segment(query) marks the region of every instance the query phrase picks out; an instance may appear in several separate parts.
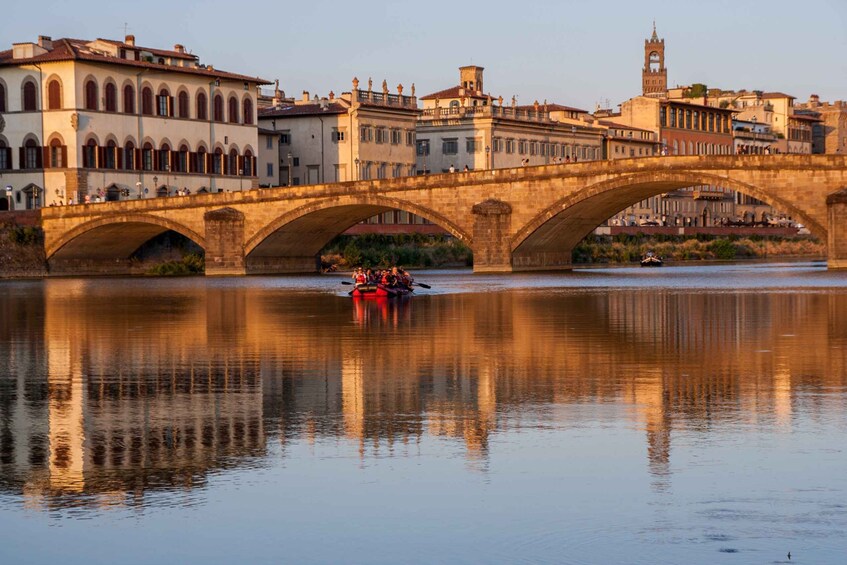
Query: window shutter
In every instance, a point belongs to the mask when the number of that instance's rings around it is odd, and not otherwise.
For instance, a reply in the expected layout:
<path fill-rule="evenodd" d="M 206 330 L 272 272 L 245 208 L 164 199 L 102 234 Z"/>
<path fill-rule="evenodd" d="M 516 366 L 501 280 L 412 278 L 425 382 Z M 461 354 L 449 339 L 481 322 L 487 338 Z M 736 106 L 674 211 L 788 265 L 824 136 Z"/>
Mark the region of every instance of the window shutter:
<path fill-rule="evenodd" d="M 134 150 L 134 166 L 135 170 L 142 170 L 142 151 L 139 147 Z"/>
<path fill-rule="evenodd" d="M 174 115 L 174 97 L 169 95 L 168 100 L 168 115 L 171 117 L 175 116 Z"/>
<path fill-rule="evenodd" d="M 211 159 L 212 155 L 209 153 L 205 153 L 205 171 L 208 173 L 212 171 Z"/>
<path fill-rule="evenodd" d="M 257 161 L 254 157 L 251 161 L 252 165 L 251 177 L 252 176 L 257 176 L 256 169 L 257 171 Z"/>
<path fill-rule="evenodd" d="M 50 162 L 49 153 L 49 147 L 41 147 L 41 151 L 39 154 L 39 168 L 46 168 L 54 166 L 54 164 Z"/>
<path fill-rule="evenodd" d="M 20 149 L 19 147 L 19 169 L 23 169 L 22 170 L 26 168 L 25 153 L 25 148 L 21 147 Z"/>
<path fill-rule="evenodd" d="M 114 148 L 116 159 L 115 157 L 116 167 L 119 171 L 123 169 L 123 150 L 119 147 Z"/>
<path fill-rule="evenodd" d="M 152 151 L 153 163 L 153 169 L 154 171 L 158 171 L 160 167 L 159 151 L 154 149 L 150 151 Z"/>
<path fill-rule="evenodd" d="M 96 168 L 104 168 L 105 162 L 105 154 L 106 148 L 97 146 L 96 155 Z"/>
<path fill-rule="evenodd" d="M 243 160 L 243 156 L 237 156 L 236 159 L 236 164 L 237 170 L 233 173 L 240 176 L 241 176 L 244 168 Z"/>
<path fill-rule="evenodd" d="M 67 160 L 68 159 L 67 146 L 63 145 L 60 149 L 61 156 L 62 162 L 62 167 L 66 168 L 70 168 Z"/>

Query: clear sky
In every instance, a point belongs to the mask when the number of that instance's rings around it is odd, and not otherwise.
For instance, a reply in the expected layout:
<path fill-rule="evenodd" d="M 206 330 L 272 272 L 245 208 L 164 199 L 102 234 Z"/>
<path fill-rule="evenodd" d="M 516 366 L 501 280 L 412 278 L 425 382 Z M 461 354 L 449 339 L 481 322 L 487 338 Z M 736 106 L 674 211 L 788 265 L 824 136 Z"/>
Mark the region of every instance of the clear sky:
<path fill-rule="evenodd" d="M 597 103 L 613 105 L 640 93 L 644 39 L 650 36 L 654 17 L 660 37 L 665 38 L 669 85 L 703 82 L 711 87 L 780 90 L 804 100 L 813 92 L 824 100 L 847 99 L 847 0 L 790 1 L 786 0 L 635 0 L 577 1 L 557 0 L 466 2 L 436 0 L 412 3 L 379 0 L 335 2 L 327 0 L 269 1 L 170 0 L 122 1 L 48 1 L 39 4 L 14 0 L 5 7 L 0 29 L 4 50 L 14 42 L 33 41 L 38 36 L 121 39 L 125 22 L 139 45 L 167 48 L 181 42 L 204 62 L 221 69 L 278 80 L 286 94 L 299 96 L 303 90 L 323 95 L 349 89 L 354 74 L 364 83 L 372 76 L 377 89 L 386 78 L 390 86 L 416 84 L 419 96 L 458 84 L 458 66 L 474 63 L 485 67 L 485 90 L 509 100 L 514 93 L 524 105 L 543 99 L 593 110 Z"/>

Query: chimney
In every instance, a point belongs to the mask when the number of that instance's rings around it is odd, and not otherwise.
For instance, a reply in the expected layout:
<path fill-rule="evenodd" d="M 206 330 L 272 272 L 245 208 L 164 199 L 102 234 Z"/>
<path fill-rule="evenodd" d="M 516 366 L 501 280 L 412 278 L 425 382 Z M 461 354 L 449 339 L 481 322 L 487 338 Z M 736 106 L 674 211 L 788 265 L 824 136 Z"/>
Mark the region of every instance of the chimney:
<path fill-rule="evenodd" d="M 184 45 L 180 44 L 175 44 L 173 50 L 178 53 L 185 53 L 185 49 Z"/>
<path fill-rule="evenodd" d="M 125 36 L 125 43 L 130 46 L 135 46 L 135 36 L 131 34 Z"/>
<path fill-rule="evenodd" d="M 305 102 L 309 102 L 310 100 L 310 96 L 308 91 L 303 91 L 302 96 L 302 101 Z"/>
<path fill-rule="evenodd" d="M 38 45 L 44 49 L 49 50 L 53 50 L 53 45 L 52 38 L 49 36 L 39 35 L 38 40 Z"/>

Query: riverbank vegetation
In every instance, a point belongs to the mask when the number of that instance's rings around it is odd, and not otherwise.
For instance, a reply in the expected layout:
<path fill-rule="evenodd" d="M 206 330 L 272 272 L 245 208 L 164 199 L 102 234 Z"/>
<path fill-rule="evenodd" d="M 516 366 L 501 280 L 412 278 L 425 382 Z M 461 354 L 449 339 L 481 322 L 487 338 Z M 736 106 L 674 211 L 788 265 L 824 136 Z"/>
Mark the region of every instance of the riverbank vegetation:
<path fill-rule="evenodd" d="M 386 268 L 396 265 L 411 268 L 471 266 L 472 262 L 472 251 L 459 240 L 447 235 L 403 234 L 393 235 L 367 234 L 356 236 L 343 235 L 335 238 L 323 249 L 321 256 L 324 269 L 346 269 L 361 265 L 374 268 Z"/>
<path fill-rule="evenodd" d="M 589 236 L 574 248 L 573 259 L 574 264 L 599 263 L 633 263 L 639 261 L 646 252 L 651 251 L 667 260 L 676 261 L 719 260 L 735 260 L 798 257 L 820 258 L 825 256 L 826 251 L 825 244 L 811 237 L 749 236 L 750 237 L 700 235 L 696 236 L 638 235 L 621 235 L 611 236 Z"/>
<path fill-rule="evenodd" d="M 0 224 L 0 278 L 9 278 L 40 277 L 46 275 L 46 262 L 43 243 L 43 233 L 38 227 L 21 226 L 6 224 Z"/>

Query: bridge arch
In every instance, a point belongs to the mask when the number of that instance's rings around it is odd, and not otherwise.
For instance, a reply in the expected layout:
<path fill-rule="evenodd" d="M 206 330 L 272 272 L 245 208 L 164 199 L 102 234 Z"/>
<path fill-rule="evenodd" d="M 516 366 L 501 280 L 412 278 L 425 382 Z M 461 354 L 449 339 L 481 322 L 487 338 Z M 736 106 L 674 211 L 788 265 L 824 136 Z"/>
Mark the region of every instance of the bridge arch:
<path fill-rule="evenodd" d="M 146 214 L 127 214 L 119 217 L 107 217 L 94 220 L 81 224 L 65 233 L 55 241 L 46 243 L 45 252 L 48 262 L 67 260 L 75 261 L 86 260 L 120 260 L 127 259 L 147 241 L 169 230 L 179 233 L 205 249 L 206 245 L 205 238 L 190 228 L 167 219 Z"/>
<path fill-rule="evenodd" d="M 594 183 L 559 200 L 545 208 L 522 227 L 516 231 L 510 242 L 511 251 L 518 256 L 558 252 L 571 249 L 600 224 L 625 208 L 650 197 L 686 187 L 702 185 L 720 186 L 758 199 L 776 208 L 784 211 L 803 222 L 815 236 L 826 239 L 827 231 L 821 220 L 810 215 L 794 203 L 766 189 L 729 177 L 694 171 L 652 171 L 625 175 Z"/>
<path fill-rule="evenodd" d="M 263 262 L 270 258 L 296 257 L 314 259 L 323 247 L 335 237 L 356 224 L 382 212 L 394 209 L 405 211 L 424 218 L 440 226 L 457 238 L 469 245 L 473 242 L 470 234 L 446 217 L 432 210 L 404 200 L 376 195 L 362 195 L 318 200 L 289 211 L 262 227 L 246 239 L 243 253 L 248 262 Z"/>

